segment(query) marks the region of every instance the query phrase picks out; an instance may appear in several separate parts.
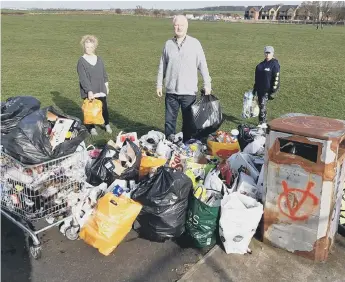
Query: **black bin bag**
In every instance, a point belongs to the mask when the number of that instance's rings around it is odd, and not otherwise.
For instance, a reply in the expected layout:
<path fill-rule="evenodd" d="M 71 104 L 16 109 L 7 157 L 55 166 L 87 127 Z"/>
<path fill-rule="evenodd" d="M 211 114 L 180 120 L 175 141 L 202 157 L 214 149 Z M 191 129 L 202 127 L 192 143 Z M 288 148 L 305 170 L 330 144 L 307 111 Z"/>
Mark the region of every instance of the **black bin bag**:
<path fill-rule="evenodd" d="M 133 180 L 138 181 L 139 176 L 139 172 L 141 160 L 141 152 L 139 147 L 135 143 L 128 139 L 124 143 L 123 147 L 128 146 L 126 150 L 123 150 L 123 153 L 128 156 L 128 158 L 135 156 L 135 160 L 131 161 L 131 166 L 127 167 L 119 176 L 114 169 L 113 160 L 118 160 L 121 153 L 121 150 L 115 148 L 108 144 L 105 145 L 98 157 L 92 165 L 90 169 L 87 173 L 87 182 L 94 186 L 97 186 L 104 182 L 106 182 L 109 187 L 116 179 L 129 180 Z"/>
<path fill-rule="evenodd" d="M 40 109 L 40 101 L 35 98 L 31 96 L 18 96 L 12 97 L 7 99 L 6 101 L 1 103 L 1 134 L 8 134 L 11 130 L 15 128 L 22 119 L 33 112 Z"/>
<path fill-rule="evenodd" d="M 118 157 L 118 151 L 117 151 L 111 146 L 107 144 L 106 144 L 97 158 L 93 163 L 90 169 L 86 172 L 87 178 L 87 182 L 93 186 L 97 186 L 104 182 L 106 182 L 109 186 L 115 179 L 115 173 L 111 171 L 111 170 L 107 168 L 107 164 L 108 162 L 112 162 L 114 156 L 117 155 Z"/>
<path fill-rule="evenodd" d="M 87 130 L 78 118 L 59 113 L 57 110 L 50 106 L 34 112 L 22 119 L 17 126 L 8 134 L 3 136 L 1 142 L 5 152 L 24 164 L 31 165 L 38 164 L 69 155 L 75 152 L 81 142 L 85 140 L 89 135 Z M 75 120 L 74 125 L 77 135 L 73 138 L 57 145 L 54 150 L 50 142 L 50 131 L 52 128 L 52 122 L 47 118 L 52 114 L 59 117 Z"/>
<path fill-rule="evenodd" d="M 251 135 L 251 131 L 254 129 L 256 129 L 256 127 L 251 125 L 245 124 L 240 124 L 242 125 L 238 125 L 238 129 L 239 133 L 238 139 L 241 150 L 242 151 L 243 151 L 245 147 L 249 144 L 254 141 L 254 137 Z"/>
<path fill-rule="evenodd" d="M 137 219 L 140 226 L 137 230 L 140 236 L 153 241 L 162 242 L 170 238 L 175 238 L 180 236 L 184 233 L 186 220 L 187 216 L 188 200 L 189 195 L 192 188 L 192 182 L 190 178 L 183 173 L 168 167 L 160 167 L 153 177 L 140 183 L 138 187 L 132 194 L 132 199 L 141 203 L 143 207 Z"/>
<path fill-rule="evenodd" d="M 217 131 L 223 122 L 222 110 L 221 109 L 220 102 L 215 96 L 211 95 L 202 95 L 200 100 L 194 103 L 191 108 L 192 114 L 193 132 L 192 136 L 197 139 L 200 139 L 208 136 L 208 135 Z"/>

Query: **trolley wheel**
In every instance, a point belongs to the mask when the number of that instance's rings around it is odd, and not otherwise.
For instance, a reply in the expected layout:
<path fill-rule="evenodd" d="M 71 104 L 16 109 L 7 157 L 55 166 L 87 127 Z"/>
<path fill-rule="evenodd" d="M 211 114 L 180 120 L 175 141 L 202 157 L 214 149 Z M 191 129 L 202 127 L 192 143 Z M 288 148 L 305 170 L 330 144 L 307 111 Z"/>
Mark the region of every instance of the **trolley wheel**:
<path fill-rule="evenodd" d="M 73 241 L 77 239 L 78 239 L 79 235 L 78 233 L 79 229 L 79 226 L 69 226 L 65 231 L 65 235 L 69 240 Z"/>
<path fill-rule="evenodd" d="M 36 246 L 32 245 L 31 247 L 30 245 L 30 254 L 31 254 L 33 258 L 37 260 L 41 258 L 42 251 L 42 247 L 40 246 Z"/>

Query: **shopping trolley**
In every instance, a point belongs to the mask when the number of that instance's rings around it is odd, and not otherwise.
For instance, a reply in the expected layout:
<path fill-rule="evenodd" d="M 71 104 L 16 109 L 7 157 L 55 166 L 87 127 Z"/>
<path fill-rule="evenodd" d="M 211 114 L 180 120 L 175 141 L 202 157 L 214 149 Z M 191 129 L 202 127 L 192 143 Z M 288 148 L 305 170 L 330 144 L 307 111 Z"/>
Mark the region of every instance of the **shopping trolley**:
<path fill-rule="evenodd" d="M 54 226 L 59 225 L 67 219 L 72 217 L 71 211 L 73 203 L 69 199 L 70 194 L 77 193 L 82 189 L 86 179 L 85 172 L 85 168 L 87 160 L 87 150 L 83 147 L 82 149 L 70 155 L 35 165 L 24 165 L 7 154 L 1 151 L 0 159 L 1 171 L 0 175 L 1 203 L 1 214 L 11 221 L 28 234 L 30 254 L 36 259 L 40 258 L 42 247 L 38 235 Z M 72 223 L 65 231 L 65 236 L 72 241 L 78 238 L 79 226 Z M 36 226 L 40 226 L 38 231 Z"/>

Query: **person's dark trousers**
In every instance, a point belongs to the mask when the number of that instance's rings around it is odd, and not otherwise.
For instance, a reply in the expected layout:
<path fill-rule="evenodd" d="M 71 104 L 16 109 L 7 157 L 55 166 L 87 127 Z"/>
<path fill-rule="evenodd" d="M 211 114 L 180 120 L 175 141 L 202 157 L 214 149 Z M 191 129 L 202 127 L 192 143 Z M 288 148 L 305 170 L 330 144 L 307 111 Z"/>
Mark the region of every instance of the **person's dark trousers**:
<path fill-rule="evenodd" d="M 269 94 L 267 93 L 258 93 L 258 100 L 260 112 L 259 113 L 259 122 L 260 124 L 265 123 L 267 123 L 267 103 L 269 98 Z"/>
<path fill-rule="evenodd" d="M 100 97 L 98 98 L 94 98 L 101 101 L 102 103 L 102 114 L 105 122 L 104 125 L 108 125 L 109 123 L 109 114 L 108 110 L 107 101 L 106 97 Z M 95 128 L 95 125 L 91 124 L 87 124 L 86 127 L 89 131 L 93 128 Z"/>
<path fill-rule="evenodd" d="M 171 94 L 167 93 L 165 99 L 165 134 L 167 138 L 171 135 L 176 135 L 176 125 L 179 109 L 181 106 L 183 124 L 182 127 L 183 137 L 183 141 L 185 142 L 191 139 L 191 136 L 193 132 L 192 121 L 192 116 L 191 107 L 193 103 L 194 103 L 196 99 L 196 95 L 181 95 Z"/>

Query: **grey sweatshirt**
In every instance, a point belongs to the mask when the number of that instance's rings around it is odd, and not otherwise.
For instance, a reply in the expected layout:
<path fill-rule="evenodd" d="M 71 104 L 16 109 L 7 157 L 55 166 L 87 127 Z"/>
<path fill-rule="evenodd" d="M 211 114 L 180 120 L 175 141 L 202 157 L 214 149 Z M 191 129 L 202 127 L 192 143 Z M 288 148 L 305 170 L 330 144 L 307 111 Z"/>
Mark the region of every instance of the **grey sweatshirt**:
<path fill-rule="evenodd" d="M 196 95 L 198 91 L 198 69 L 203 77 L 204 87 L 211 89 L 211 78 L 209 75 L 208 67 L 203 49 L 200 43 L 197 39 L 187 35 L 180 47 L 179 47 L 175 38 L 168 40 L 165 44 L 159 66 L 157 80 L 157 88 L 163 87 L 163 78 L 165 81 L 166 93 L 182 95 Z"/>
<path fill-rule="evenodd" d="M 82 99 L 88 98 L 88 92 L 91 91 L 95 94 L 98 93 L 107 93 L 105 83 L 108 82 L 108 78 L 103 61 L 98 55 L 96 65 L 93 66 L 82 57 L 79 58 L 77 66 L 77 72 L 79 77 L 80 93 Z"/>

